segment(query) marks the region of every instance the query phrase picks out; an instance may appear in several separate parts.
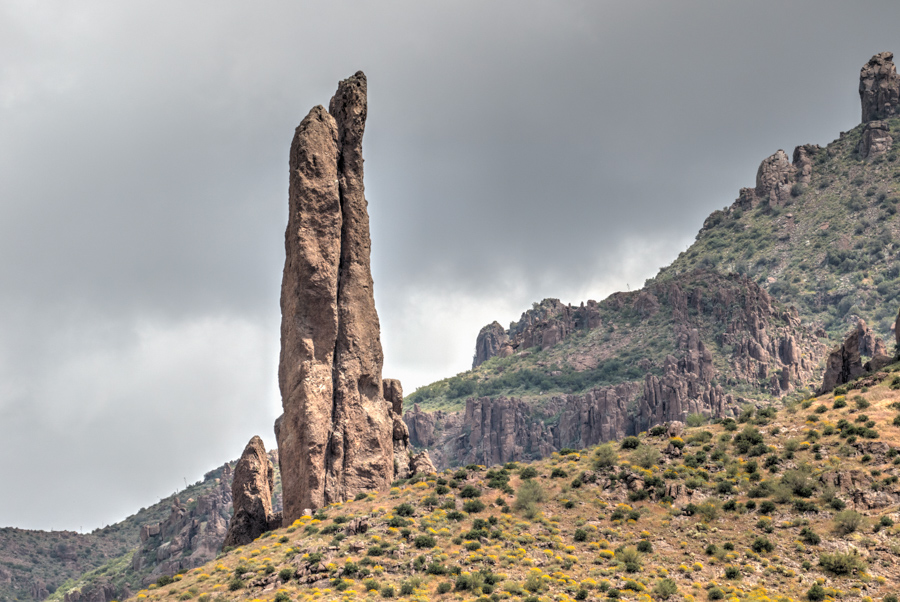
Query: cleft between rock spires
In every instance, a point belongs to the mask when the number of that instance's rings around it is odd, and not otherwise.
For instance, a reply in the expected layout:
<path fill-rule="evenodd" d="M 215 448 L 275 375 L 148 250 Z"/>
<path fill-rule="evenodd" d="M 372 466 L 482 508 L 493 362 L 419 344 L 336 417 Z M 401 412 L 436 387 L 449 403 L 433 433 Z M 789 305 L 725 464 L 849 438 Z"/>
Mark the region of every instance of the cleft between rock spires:
<path fill-rule="evenodd" d="M 383 355 L 371 273 L 369 220 L 364 192 L 362 142 L 367 114 L 367 79 L 361 71 L 340 83 L 327 111 L 321 106 L 314 107 L 296 130 L 290 153 L 289 214 L 285 240 L 286 255 L 281 294 L 282 321 L 279 378 L 284 414 L 275 422 L 284 495 L 284 523 L 289 525 L 305 511 L 352 498 L 359 492 L 387 489 L 395 477 L 395 457 L 407 453 L 408 434 L 399 433 L 392 401 L 386 400 L 382 377 Z"/>

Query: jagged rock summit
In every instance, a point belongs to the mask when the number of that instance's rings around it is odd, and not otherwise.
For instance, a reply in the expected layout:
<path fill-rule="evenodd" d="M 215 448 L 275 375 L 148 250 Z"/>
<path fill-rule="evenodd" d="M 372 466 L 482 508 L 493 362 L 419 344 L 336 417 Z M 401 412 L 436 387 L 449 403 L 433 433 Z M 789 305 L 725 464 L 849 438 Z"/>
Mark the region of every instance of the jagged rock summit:
<path fill-rule="evenodd" d="M 248 443 L 236 465 L 232 485 L 233 515 L 223 545 L 234 547 L 244 545 L 253 541 L 263 533 L 281 526 L 281 515 L 273 512 L 274 469 L 268 457 L 263 443 L 260 437 L 254 436 Z"/>
<path fill-rule="evenodd" d="M 353 498 L 358 492 L 386 489 L 395 477 L 395 423 L 393 405 L 385 400 L 382 376 L 383 356 L 370 267 L 370 234 L 363 180 L 362 142 L 367 114 L 367 79 L 361 71 L 341 82 L 327 109 L 316 105 L 296 129 L 290 152 L 289 215 L 285 238 L 286 255 L 281 294 L 282 323 L 279 380 L 284 412 L 275 425 L 283 487 L 284 521 L 288 525 L 308 510 Z M 396 440 L 405 450 L 404 433 L 398 431 Z"/>

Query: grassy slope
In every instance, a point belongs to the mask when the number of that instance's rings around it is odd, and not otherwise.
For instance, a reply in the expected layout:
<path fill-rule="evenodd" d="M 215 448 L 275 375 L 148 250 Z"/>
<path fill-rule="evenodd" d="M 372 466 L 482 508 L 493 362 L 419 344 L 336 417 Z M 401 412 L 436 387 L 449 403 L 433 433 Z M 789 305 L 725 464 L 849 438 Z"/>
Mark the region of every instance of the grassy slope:
<path fill-rule="evenodd" d="M 840 497 L 818 480 L 825 472 L 857 470 L 873 479 L 867 490 L 899 491 L 900 457 L 894 451 L 882 458 L 862 455 L 854 446 L 872 439 L 854 440 L 834 430 L 841 419 L 861 428 L 870 419 L 879 440 L 900 447 L 900 391 L 888 386 L 900 377 L 886 373 L 881 381 L 836 397 L 831 394 L 773 411 L 747 412 L 733 432 L 723 423 L 686 429 L 684 455 L 665 462 L 666 435 L 642 434 L 637 449 L 623 449 L 616 443 L 613 467 L 595 468 L 596 449 L 555 456 L 529 465 L 507 465 L 508 485 L 503 488 L 501 468 L 472 467 L 394 486 L 390 491 L 332 507 L 229 553 L 163 587 L 155 586 L 137 593 L 137 599 L 150 602 L 195 599 L 200 601 L 285 600 L 376 600 L 392 597 L 414 600 L 572 600 L 647 600 L 650 593 L 661 599 L 663 585 L 674 591 L 673 600 L 751 600 L 802 599 L 815 583 L 830 597 L 851 600 L 881 599 L 897 591 L 900 551 L 897 503 L 880 510 L 860 510 L 860 524 L 851 531 L 841 530 L 854 516 L 838 513 Z M 523 496 L 525 470 L 532 467 L 547 500 L 535 507 L 516 508 L 515 500 Z M 302 584 L 291 576 L 296 566 L 307 566 L 321 554 L 321 568 L 314 583 Z M 741 454 L 734 437 L 745 428 L 762 435 L 762 445 Z M 478 489 L 485 508 L 471 513 L 459 512 L 467 485 Z M 649 497 L 606 484 L 629 475 L 648 484 Z M 341 538 L 344 521 L 354 517 L 368 517 L 369 532 Z M 845 575 L 829 570 L 829 554 L 843 554 L 858 566 Z M 674 503 L 659 496 L 674 484 L 693 494 Z M 408 503 L 413 515 L 401 520 L 398 509 Z M 483 533 L 472 533 L 476 520 L 487 521 Z M 749 495 L 765 483 L 772 493 Z M 252 584 L 270 574 L 270 585 Z"/>
<path fill-rule="evenodd" d="M 897 210 L 900 199 L 900 166 L 897 149 L 874 160 L 861 160 L 855 150 L 863 127 L 859 126 L 828 146 L 814 158 L 811 182 L 784 208 L 773 210 L 764 205 L 748 212 L 732 207 L 711 214 L 695 243 L 659 274 L 668 275 L 701 266 L 748 274 L 780 301 L 795 305 L 804 319 L 821 324 L 834 340 L 841 340 L 853 315 L 864 318 L 888 340 L 892 339 L 891 329 L 900 299 L 900 266 L 897 262 L 900 225 Z M 900 136 L 900 119 L 889 120 L 894 137 Z"/>

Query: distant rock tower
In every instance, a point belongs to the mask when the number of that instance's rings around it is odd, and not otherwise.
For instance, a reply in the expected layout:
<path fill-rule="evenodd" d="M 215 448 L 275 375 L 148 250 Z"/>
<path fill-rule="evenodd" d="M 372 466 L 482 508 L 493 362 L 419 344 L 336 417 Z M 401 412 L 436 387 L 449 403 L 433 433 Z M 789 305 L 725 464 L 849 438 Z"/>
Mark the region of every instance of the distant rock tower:
<path fill-rule="evenodd" d="M 893 52 L 883 52 L 873 56 L 861 69 L 860 76 L 859 92 L 862 106 L 862 123 L 888 118 L 898 115 L 900 103 L 900 77 L 893 62 Z"/>
<path fill-rule="evenodd" d="M 282 323 L 279 380 L 284 413 L 276 422 L 284 506 L 284 525 L 290 524 L 304 512 L 354 497 L 359 492 L 387 489 L 395 477 L 394 410 L 384 396 L 382 376 L 383 356 L 370 267 L 370 234 L 363 180 L 362 141 L 367 114 L 367 79 L 361 71 L 340 83 L 327 111 L 316 105 L 297 127 L 290 151 L 289 214 L 285 240 L 286 255 L 281 294 Z M 397 432 L 397 445 L 405 450 L 404 432 Z"/>

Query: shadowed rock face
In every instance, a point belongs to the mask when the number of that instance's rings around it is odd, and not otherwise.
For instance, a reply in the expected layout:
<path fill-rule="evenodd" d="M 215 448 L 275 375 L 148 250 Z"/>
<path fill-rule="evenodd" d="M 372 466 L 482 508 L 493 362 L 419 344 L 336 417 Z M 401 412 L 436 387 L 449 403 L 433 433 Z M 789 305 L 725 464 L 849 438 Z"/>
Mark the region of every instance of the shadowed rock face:
<path fill-rule="evenodd" d="M 290 153 L 289 216 L 285 242 L 286 255 L 281 296 L 282 319 L 279 379 L 284 413 L 276 423 L 283 488 L 285 524 L 290 524 L 307 510 L 352 498 L 357 492 L 387 488 L 394 478 L 393 422 L 391 409 L 383 395 L 382 370 L 383 360 L 378 316 L 375 309 L 370 264 L 370 234 L 363 180 L 362 140 L 367 113 L 367 82 L 364 74 L 360 72 L 341 82 L 327 112 L 322 106 L 314 107 L 296 130 Z"/>
<path fill-rule="evenodd" d="M 832 390 L 837 386 L 847 383 L 868 372 L 877 370 L 893 362 L 893 358 L 887 355 L 887 350 L 883 342 L 867 325 L 864 320 L 859 320 L 856 326 L 847 336 L 842 344 L 831 351 L 826 361 L 826 370 L 818 393 L 824 393 Z M 863 364 L 862 356 L 872 357 L 869 361 Z"/>
<path fill-rule="evenodd" d="M 274 469 L 266 453 L 263 442 L 258 436 L 254 436 L 247 445 L 235 468 L 232 486 L 233 513 L 223 545 L 235 547 L 244 545 L 253 541 L 262 534 L 280 526 L 282 518 L 273 512 L 272 501 L 274 485 Z"/>

